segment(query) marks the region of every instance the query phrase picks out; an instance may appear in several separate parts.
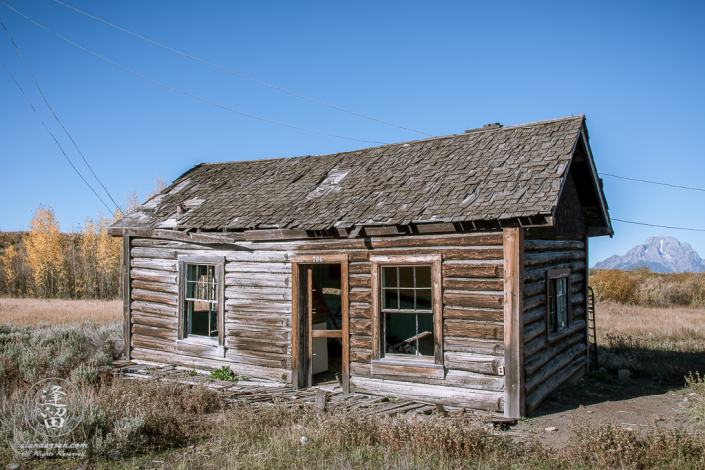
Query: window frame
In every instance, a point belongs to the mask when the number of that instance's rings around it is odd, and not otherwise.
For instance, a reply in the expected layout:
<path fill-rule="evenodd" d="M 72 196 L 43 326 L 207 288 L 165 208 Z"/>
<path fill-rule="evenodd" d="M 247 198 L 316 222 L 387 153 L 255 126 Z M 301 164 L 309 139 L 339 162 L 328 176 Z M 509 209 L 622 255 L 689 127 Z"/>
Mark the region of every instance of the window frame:
<path fill-rule="evenodd" d="M 442 283 L 441 272 L 442 258 L 441 254 L 427 254 L 425 255 L 370 255 L 371 269 L 372 304 L 372 373 L 400 375 L 424 375 L 422 369 L 429 369 L 428 373 L 432 376 L 443 379 L 443 366 L 444 362 L 443 345 L 442 310 Z M 391 266 L 409 267 L 414 266 L 431 266 L 431 288 L 432 308 L 430 312 L 433 316 L 434 332 L 434 356 L 415 356 L 404 354 L 387 353 L 384 346 L 385 340 L 384 310 L 382 306 L 382 273 L 381 268 Z M 399 366 L 399 370 L 390 370 L 390 366 Z"/>
<path fill-rule="evenodd" d="M 189 345 L 210 346 L 218 350 L 204 355 L 212 355 L 224 357 L 224 343 L 225 333 L 224 328 L 225 324 L 224 319 L 224 272 L 225 258 L 221 256 L 203 256 L 181 255 L 178 258 L 178 280 L 179 290 L 178 313 L 177 350 L 182 349 L 186 352 L 190 349 L 185 347 Z M 188 303 L 186 298 L 188 274 L 187 268 L 192 265 L 199 265 L 214 266 L 214 276 L 216 284 L 217 308 L 217 318 L 218 336 L 210 337 L 198 335 L 189 335 L 186 331 L 185 325 Z"/>
<path fill-rule="evenodd" d="M 572 318 L 571 285 L 571 269 L 551 269 L 546 272 L 546 336 L 548 341 L 554 341 L 561 338 L 565 333 L 570 331 L 573 323 Z M 551 303 L 552 305 L 551 283 L 561 279 L 565 279 L 566 289 L 565 298 L 566 296 L 566 325 L 558 328 L 554 331 L 551 330 Z"/>

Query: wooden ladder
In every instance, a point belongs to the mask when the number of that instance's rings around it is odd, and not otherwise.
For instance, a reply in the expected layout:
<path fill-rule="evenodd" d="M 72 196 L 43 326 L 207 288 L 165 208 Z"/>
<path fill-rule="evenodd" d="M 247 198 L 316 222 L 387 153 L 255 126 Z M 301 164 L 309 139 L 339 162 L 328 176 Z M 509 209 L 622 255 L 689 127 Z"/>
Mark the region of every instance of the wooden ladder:
<path fill-rule="evenodd" d="M 590 369 L 594 371 L 598 370 L 598 357 L 597 346 L 596 323 L 595 300 L 594 292 L 592 287 L 588 286 L 588 300 L 587 304 L 588 312 L 588 335 L 589 347 Z"/>

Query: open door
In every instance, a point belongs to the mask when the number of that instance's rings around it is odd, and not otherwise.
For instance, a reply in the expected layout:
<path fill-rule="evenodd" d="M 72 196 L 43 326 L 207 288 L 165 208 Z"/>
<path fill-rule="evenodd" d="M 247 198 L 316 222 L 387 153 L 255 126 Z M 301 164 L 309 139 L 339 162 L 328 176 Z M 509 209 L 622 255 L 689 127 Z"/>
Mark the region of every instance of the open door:
<path fill-rule="evenodd" d="M 349 391 L 348 300 L 348 264 L 347 255 L 303 255 L 292 257 L 292 354 L 292 370 L 293 384 L 295 388 L 305 388 L 313 386 L 339 382 L 345 393 Z"/>

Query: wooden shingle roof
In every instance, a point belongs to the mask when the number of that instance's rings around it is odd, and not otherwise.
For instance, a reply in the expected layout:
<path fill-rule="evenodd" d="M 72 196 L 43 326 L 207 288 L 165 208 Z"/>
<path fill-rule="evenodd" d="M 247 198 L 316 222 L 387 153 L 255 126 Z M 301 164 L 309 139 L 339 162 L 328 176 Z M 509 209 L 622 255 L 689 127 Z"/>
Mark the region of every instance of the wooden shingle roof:
<path fill-rule="evenodd" d="M 577 141 L 584 124 L 584 115 L 470 132 L 328 155 L 219 163 L 200 164 L 183 175 L 162 192 L 113 225 L 114 229 L 127 228 L 225 230 L 267 229 L 271 228 L 315 230 L 342 229 L 364 225 L 406 225 L 411 223 L 483 221 L 552 215 Z"/>

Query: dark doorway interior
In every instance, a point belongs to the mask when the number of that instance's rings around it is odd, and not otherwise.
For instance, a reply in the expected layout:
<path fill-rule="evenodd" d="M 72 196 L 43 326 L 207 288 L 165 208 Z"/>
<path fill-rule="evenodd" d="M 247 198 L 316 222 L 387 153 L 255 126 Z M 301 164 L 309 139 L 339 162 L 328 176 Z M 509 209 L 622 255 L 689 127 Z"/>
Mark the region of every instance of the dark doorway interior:
<path fill-rule="evenodd" d="M 312 284 L 310 294 L 312 298 L 312 330 L 342 330 L 341 264 L 313 264 L 312 269 Z M 333 337 L 313 337 L 312 341 L 313 385 L 333 385 L 340 382 L 340 374 L 342 370 L 342 353 L 343 347 L 341 338 Z"/>

